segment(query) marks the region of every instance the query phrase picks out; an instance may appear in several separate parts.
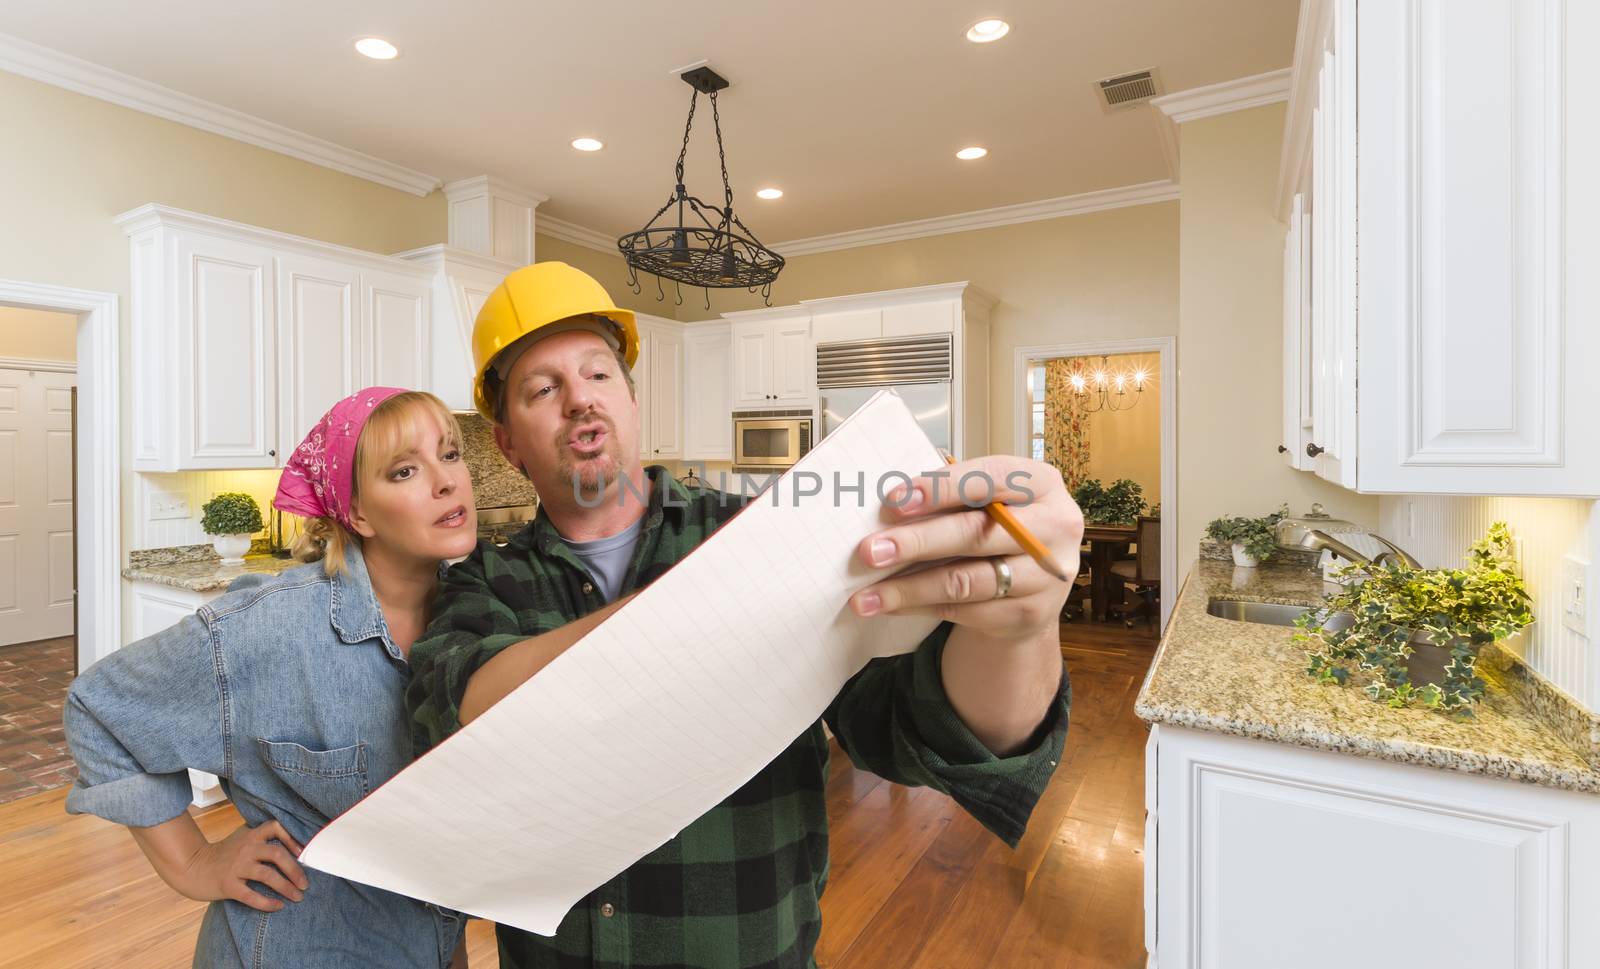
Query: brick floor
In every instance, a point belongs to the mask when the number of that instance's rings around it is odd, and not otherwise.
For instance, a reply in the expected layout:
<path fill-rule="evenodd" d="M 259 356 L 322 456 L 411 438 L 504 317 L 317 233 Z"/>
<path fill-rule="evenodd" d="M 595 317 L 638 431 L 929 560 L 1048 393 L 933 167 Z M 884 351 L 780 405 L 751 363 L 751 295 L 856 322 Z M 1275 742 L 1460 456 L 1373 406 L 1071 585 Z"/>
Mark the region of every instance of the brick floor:
<path fill-rule="evenodd" d="M 75 640 L 71 637 L 0 647 L 0 804 L 72 783 L 77 774 L 63 737 L 62 708 L 73 674 Z"/>

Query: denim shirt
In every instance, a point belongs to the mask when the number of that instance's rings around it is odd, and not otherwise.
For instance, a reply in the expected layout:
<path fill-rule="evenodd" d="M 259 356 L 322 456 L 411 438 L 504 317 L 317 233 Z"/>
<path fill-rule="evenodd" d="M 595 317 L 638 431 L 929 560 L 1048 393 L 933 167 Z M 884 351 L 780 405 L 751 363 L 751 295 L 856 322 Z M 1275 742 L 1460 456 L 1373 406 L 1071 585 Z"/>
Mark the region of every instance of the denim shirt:
<path fill-rule="evenodd" d="M 272 577 L 244 576 L 190 618 L 98 661 L 72 684 L 64 712 L 66 736 L 81 775 L 66 798 L 69 813 L 91 813 L 126 826 L 151 827 L 183 814 L 192 798 L 186 767 L 213 773 L 250 826 L 276 819 L 303 845 L 331 820 L 411 762 L 412 748 L 403 698 L 411 671 L 389 634 L 358 549 L 348 550 L 348 574 L 328 579 L 317 562 Z M 465 923 L 459 914 L 308 868 L 304 900 L 266 914 L 231 900 L 210 903 L 201 924 L 194 965 L 210 967 L 440 967 L 448 964 Z M 280 896 L 254 881 L 250 887 L 270 898 Z"/>

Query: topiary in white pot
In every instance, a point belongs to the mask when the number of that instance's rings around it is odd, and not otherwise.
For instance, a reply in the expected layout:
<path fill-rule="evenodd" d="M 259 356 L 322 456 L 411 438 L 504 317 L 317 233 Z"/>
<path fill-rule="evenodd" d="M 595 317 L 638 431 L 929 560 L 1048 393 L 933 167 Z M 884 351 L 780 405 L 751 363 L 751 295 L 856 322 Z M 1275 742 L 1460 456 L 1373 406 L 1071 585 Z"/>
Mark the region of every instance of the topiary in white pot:
<path fill-rule="evenodd" d="M 241 564 L 251 544 L 251 536 L 262 529 L 263 521 L 259 506 L 248 494 L 233 492 L 219 494 L 203 505 L 202 529 L 213 538 L 213 545 L 224 564 Z"/>

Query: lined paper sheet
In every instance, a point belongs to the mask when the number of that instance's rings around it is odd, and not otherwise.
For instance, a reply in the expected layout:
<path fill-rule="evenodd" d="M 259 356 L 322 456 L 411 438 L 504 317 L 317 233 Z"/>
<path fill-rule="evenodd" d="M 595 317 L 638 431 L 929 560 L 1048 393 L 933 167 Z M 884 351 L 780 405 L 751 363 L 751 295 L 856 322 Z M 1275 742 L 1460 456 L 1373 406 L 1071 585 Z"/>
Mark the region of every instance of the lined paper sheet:
<path fill-rule="evenodd" d="M 854 549 L 884 523 L 878 481 L 886 493 L 908 476 L 940 468 L 944 463 L 897 394 L 885 390 L 872 398 L 775 484 L 643 592 L 509 696 L 330 824 L 307 845 L 300 861 L 323 871 L 548 936 L 577 901 L 664 843 L 747 782 L 815 722 L 845 682 L 871 658 L 910 651 L 936 627 L 936 620 L 922 617 L 856 617 L 846 606 L 849 595 L 885 574 L 859 565 Z M 835 472 L 846 486 L 863 481 L 861 492 L 834 493 Z"/>

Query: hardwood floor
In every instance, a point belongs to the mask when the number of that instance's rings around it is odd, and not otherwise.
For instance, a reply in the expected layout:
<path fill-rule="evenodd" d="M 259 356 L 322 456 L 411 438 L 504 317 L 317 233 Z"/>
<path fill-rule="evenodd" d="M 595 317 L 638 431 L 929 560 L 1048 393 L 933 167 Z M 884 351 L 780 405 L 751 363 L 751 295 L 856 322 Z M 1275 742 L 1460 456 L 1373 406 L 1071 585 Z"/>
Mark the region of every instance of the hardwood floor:
<path fill-rule="evenodd" d="M 817 955 L 822 969 L 955 969 L 1051 967 L 1055 969 L 1132 969 L 1145 965 L 1142 945 L 1143 725 L 1132 713 L 1133 700 L 1154 650 L 1155 634 L 1144 627 L 1080 622 L 1062 626 L 1063 647 L 1073 682 L 1072 722 L 1065 756 L 1015 853 L 992 837 L 942 794 L 893 786 L 835 756 L 828 788 L 832 868 L 824 903 L 824 928 Z M 125 830 L 96 818 L 63 813 L 64 787 L 0 806 L 0 969 L 98 966 L 163 967 L 188 964 L 202 906 L 175 895 L 155 877 Z M 498 965 L 491 926 L 474 920 L 469 930 L 469 956 L 474 969 Z M 203 830 L 215 840 L 239 823 L 237 813 L 225 805 L 197 814 Z"/>

